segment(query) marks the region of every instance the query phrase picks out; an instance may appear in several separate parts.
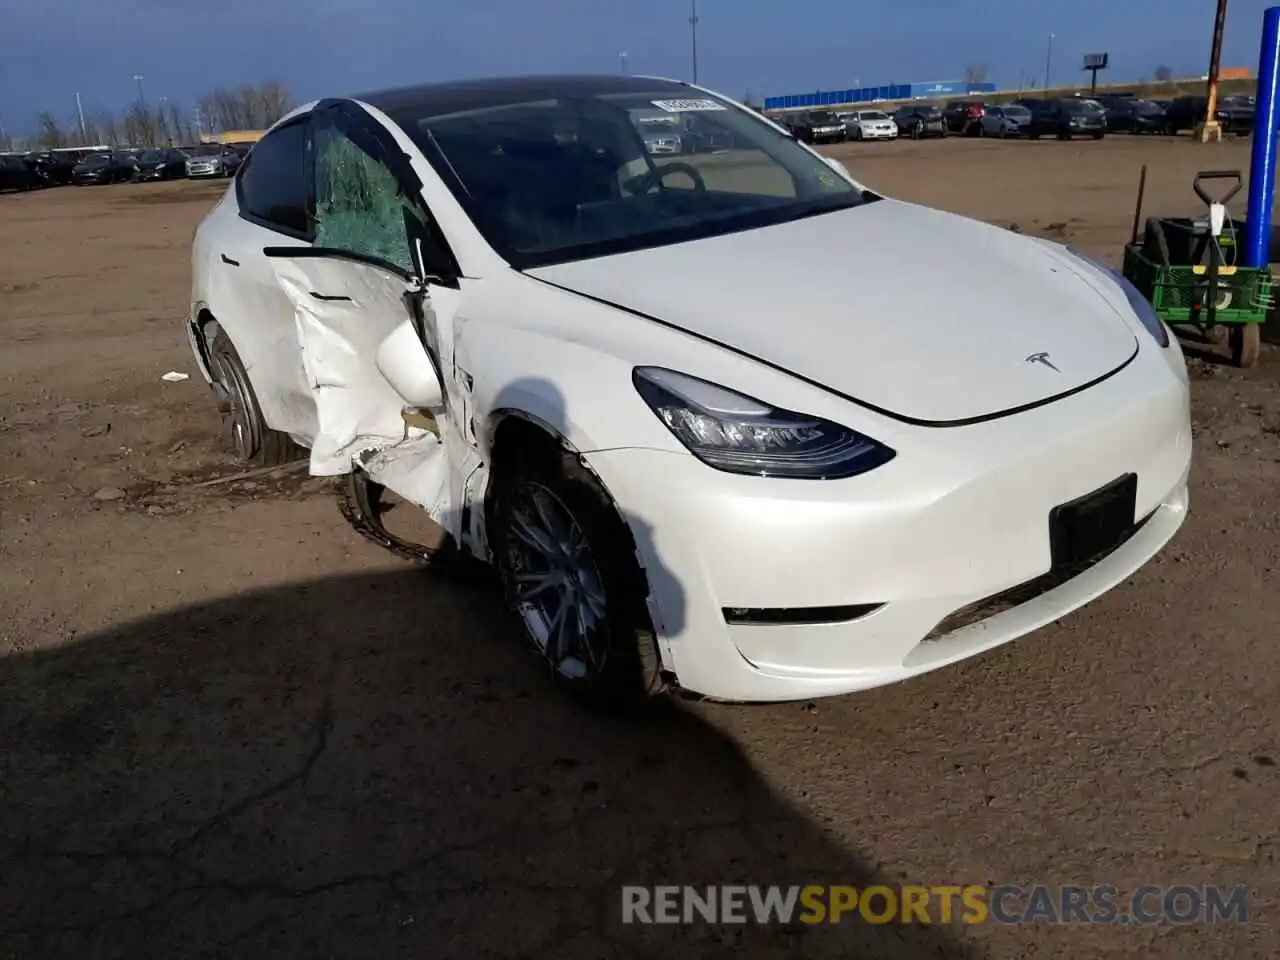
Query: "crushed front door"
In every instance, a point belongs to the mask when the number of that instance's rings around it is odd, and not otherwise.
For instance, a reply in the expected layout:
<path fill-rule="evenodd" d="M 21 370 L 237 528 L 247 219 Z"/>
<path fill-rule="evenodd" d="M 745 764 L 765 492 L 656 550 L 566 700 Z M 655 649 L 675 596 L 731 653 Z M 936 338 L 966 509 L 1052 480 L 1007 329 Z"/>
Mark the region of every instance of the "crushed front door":
<path fill-rule="evenodd" d="M 439 328 L 437 315 L 419 282 L 385 266 L 321 248 L 267 248 L 265 253 L 284 292 L 294 304 L 297 332 L 307 383 L 316 404 L 317 430 L 310 454 L 310 472 L 317 476 L 338 476 L 358 468 L 405 499 L 420 505 L 455 538 L 460 534 L 452 489 L 466 468 L 468 447 L 453 421 L 438 358 Z M 422 303 L 420 323 L 416 316 L 415 299 Z"/>
<path fill-rule="evenodd" d="M 456 419 L 466 407 L 453 376 L 453 316 L 458 292 L 444 277 L 452 260 L 422 202 L 420 181 L 404 153 L 387 131 L 352 101 L 325 101 L 313 110 L 315 247 L 264 250 L 294 308 L 304 369 L 316 405 L 318 428 L 311 452 L 311 473 L 328 477 L 361 469 L 369 478 L 422 507 L 460 544 L 464 485 L 477 466 L 476 455 Z"/>

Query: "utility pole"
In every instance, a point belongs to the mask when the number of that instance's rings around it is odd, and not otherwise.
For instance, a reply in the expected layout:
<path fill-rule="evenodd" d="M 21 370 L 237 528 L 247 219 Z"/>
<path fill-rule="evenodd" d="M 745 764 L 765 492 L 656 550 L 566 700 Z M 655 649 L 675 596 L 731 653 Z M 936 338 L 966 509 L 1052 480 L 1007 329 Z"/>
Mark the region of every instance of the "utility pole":
<path fill-rule="evenodd" d="M 1044 85 L 1045 90 L 1049 89 L 1052 60 L 1053 46 L 1055 38 L 1055 34 L 1051 32 L 1048 36 Z"/>
<path fill-rule="evenodd" d="M 692 82 L 696 85 L 698 77 L 697 34 L 697 27 L 699 20 L 697 13 L 697 0 L 691 0 L 691 14 L 689 20 L 691 28 L 692 62 Z"/>
<path fill-rule="evenodd" d="M 1221 49 L 1228 0 L 1218 0 L 1214 26 L 1207 83 L 1205 117 L 1197 127 L 1195 133 L 1199 142 L 1221 141 L 1222 137 L 1222 130 L 1217 118 Z"/>
<path fill-rule="evenodd" d="M 87 131 L 82 104 L 80 92 L 76 91 L 74 95 L 77 109 L 81 139 L 81 145 L 87 145 Z"/>
<path fill-rule="evenodd" d="M 628 56 L 626 52 L 622 52 L 619 54 L 620 62 L 620 70 L 623 75 L 628 75 L 627 62 L 627 58 Z"/>

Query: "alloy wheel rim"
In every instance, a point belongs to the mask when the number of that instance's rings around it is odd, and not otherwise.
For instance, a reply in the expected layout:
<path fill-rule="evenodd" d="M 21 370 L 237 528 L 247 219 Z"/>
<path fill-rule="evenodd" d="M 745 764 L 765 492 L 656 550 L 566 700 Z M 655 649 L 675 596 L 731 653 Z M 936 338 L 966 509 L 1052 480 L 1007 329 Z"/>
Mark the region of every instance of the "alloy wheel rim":
<path fill-rule="evenodd" d="M 227 393 L 229 404 L 227 430 L 232 447 L 237 456 L 245 460 L 251 459 L 256 452 L 255 435 L 252 420 L 252 409 L 243 378 L 233 364 L 218 362 L 223 387 Z"/>
<path fill-rule="evenodd" d="M 527 482 L 522 485 L 510 509 L 506 538 L 510 590 L 518 613 L 530 637 L 556 672 L 570 681 L 601 673 L 607 651 L 606 598 L 600 573 L 592 557 L 586 536 L 570 510 L 556 494 L 541 484 Z"/>

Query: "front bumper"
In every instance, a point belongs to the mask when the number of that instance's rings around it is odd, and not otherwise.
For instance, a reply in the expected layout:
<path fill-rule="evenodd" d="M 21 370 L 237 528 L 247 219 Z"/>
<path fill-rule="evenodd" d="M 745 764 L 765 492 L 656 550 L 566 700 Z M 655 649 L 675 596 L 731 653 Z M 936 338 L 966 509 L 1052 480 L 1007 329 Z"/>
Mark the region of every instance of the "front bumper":
<path fill-rule="evenodd" d="M 1155 554 L 1177 531 L 1185 518 L 1191 445 L 1188 384 L 1172 377 L 1158 354 L 1142 373 L 1132 367 L 1091 390 L 1020 415 L 970 427 L 941 429 L 886 424 L 878 437 L 900 451 L 885 467 L 846 481 L 780 481 L 720 474 L 686 455 L 622 448 L 586 456 L 627 517 L 650 580 L 650 606 L 666 666 L 687 690 L 722 700 L 777 701 L 841 694 L 899 681 L 973 656 L 1048 624 L 1123 582 Z M 1050 573 L 1049 512 L 1130 472 L 1138 474 L 1136 518 L 1149 518 L 1129 540 L 1087 570 L 989 617 L 931 637 L 938 626 L 955 614 Z M 828 623 L 778 623 L 790 610 L 881 605 L 867 616 Z M 738 623 L 728 610 L 772 611 L 774 622 Z"/>
<path fill-rule="evenodd" d="M 898 130 L 893 127 L 880 127 L 876 128 L 863 126 L 861 129 L 860 134 L 863 139 L 895 139 L 898 135 Z"/>
<path fill-rule="evenodd" d="M 199 166 L 199 167 L 187 167 L 187 177 L 195 179 L 210 177 L 221 177 L 225 175 L 222 166 Z"/>

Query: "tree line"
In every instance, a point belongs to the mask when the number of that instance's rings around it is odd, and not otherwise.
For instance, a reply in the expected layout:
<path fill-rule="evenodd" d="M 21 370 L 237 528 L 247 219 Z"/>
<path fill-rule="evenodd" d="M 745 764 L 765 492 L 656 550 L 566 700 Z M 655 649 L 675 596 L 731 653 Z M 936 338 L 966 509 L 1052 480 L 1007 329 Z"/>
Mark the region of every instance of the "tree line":
<path fill-rule="evenodd" d="M 264 129 L 286 114 L 293 105 L 289 92 L 282 83 L 273 80 L 252 85 L 216 88 L 189 105 L 165 98 L 153 104 L 137 99 L 122 111 L 86 110 L 82 117 L 76 109 L 64 117 L 47 110 L 38 116 L 35 129 L 23 138 L 15 137 L 7 131 L 0 131 L 0 150 L 47 149 L 104 144 L 116 146 L 142 147 L 192 144 L 224 131 Z"/>

